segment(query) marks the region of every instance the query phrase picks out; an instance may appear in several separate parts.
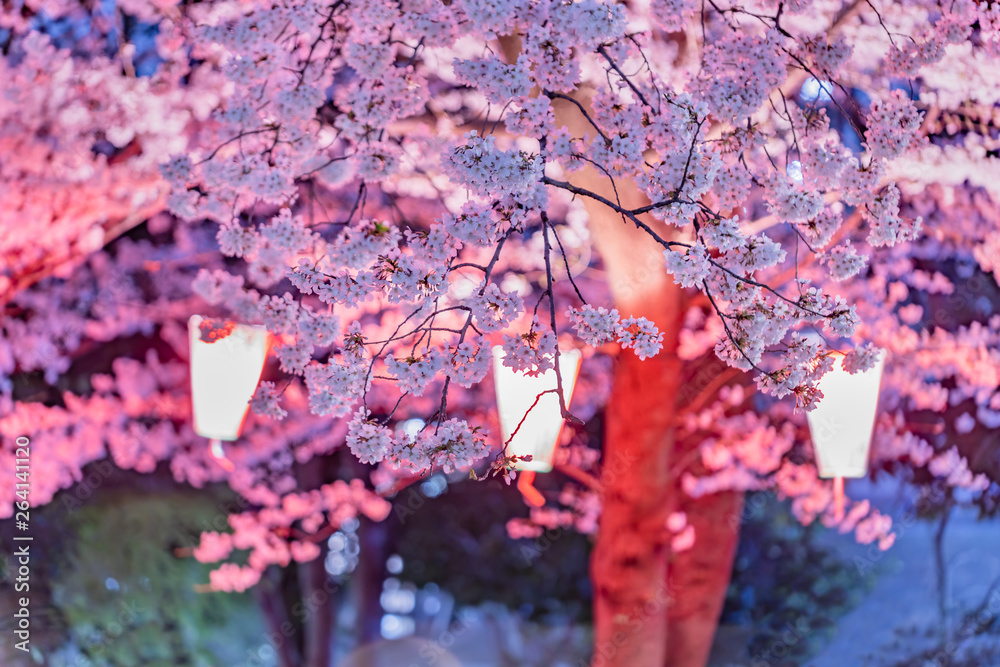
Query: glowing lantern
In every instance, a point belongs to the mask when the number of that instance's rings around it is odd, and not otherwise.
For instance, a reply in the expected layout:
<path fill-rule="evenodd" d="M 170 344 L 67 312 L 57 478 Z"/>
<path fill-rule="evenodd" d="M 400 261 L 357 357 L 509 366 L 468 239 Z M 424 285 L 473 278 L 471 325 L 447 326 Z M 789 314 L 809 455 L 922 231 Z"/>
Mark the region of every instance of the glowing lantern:
<path fill-rule="evenodd" d="M 211 454 L 227 469 L 233 465 L 225 458 L 220 441 L 232 441 L 239 437 L 249 404 L 258 384 L 268 350 L 269 334 L 264 327 L 207 319 L 194 315 L 189 319 L 190 357 L 194 429 L 199 435 L 211 439 Z"/>
<path fill-rule="evenodd" d="M 820 478 L 834 478 L 835 504 L 837 518 L 843 517 L 843 477 L 863 477 L 867 471 L 869 449 L 876 412 L 885 354 L 881 354 L 874 366 L 869 370 L 851 375 L 841 367 L 844 354 L 834 352 L 834 368 L 819 381 L 818 388 L 824 393 L 816 409 L 806 413 L 817 459 Z"/>
<path fill-rule="evenodd" d="M 503 365 L 504 351 L 500 345 L 493 349 L 495 384 L 503 442 L 510 440 L 507 449 L 509 455 L 532 456 L 531 461 L 517 461 L 514 467 L 522 473 L 518 477 L 518 486 L 528 503 L 539 506 L 545 503 L 543 497 L 533 486 L 535 472 L 549 472 L 552 468 L 555 450 L 564 421 L 557 392 L 557 376 L 554 368 L 532 378 Z M 559 366 L 566 406 L 570 404 L 581 361 L 579 349 L 566 352 L 560 351 Z"/>

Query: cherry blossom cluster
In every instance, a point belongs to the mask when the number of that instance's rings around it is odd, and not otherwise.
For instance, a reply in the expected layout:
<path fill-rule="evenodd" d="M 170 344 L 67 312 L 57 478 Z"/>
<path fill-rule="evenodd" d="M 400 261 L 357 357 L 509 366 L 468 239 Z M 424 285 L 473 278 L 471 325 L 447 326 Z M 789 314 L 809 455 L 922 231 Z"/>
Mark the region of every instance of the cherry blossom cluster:
<path fill-rule="evenodd" d="M 477 428 L 469 428 L 465 422 L 453 419 L 444 422 L 434 428 L 429 427 L 412 436 L 402 431 L 394 434 L 392 430 L 369 419 L 365 408 L 360 408 L 350 422 L 347 439 L 347 443 L 353 453 L 365 463 L 377 463 L 388 459 L 395 468 L 403 468 L 412 473 L 422 473 L 434 467 L 440 467 L 446 472 L 467 468 L 487 454 L 490 448 L 483 433 Z"/>
<path fill-rule="evenodd" d="M 13 31 L 0 68 L 8 92 L 0 105 L 1 207 L 14 221 L 0 240 L 0 292 L 8 302 L 0 342 L 0 432 L 33 437 L 52 462 L 32 496 L 44 504 L 102 457 L 143 472 L 167 460 L 176 478 L 196 486 L 223 480 L 264 510 L 235 522 L 233 537 L 207 536 L 195 555 L 211 561 L 251 548 L 251 566 L 224 565 L 211 576 L 217 590 L 244 590 L 267 564 L 314 558 L 315 544 L 281 533 L 294 524 L 309 534 L 365 501 L 383 506 L 365 489 L 296 496 L 291 466 L 345 445 L 361 461 L 411 473 L 466 468 L 490 454 L 488 373 L 493 345 L 502 345 L 506 366 L 533 375 L 552 368 L 561 344 L 615 345 L 643 358 L 659 353 L 665 337 L 647 318 L 619 316 L 589 269 L 604 268 L 570 220 L 583 201 L 606 208 L 662 245 L 665 270 L 701 301 L 683 317 L 679 353 L 690 362 L 712 353 L 734 368 L 754 372 L 746 389 L 728 389 L 684 423 L 690 437 L 704 437 L 698 473 L 683 477 L 689 493 L 773 487 L 790 499 L 800 520 L 829 519 L 830 491 L 801 460 L 794 411 L 816 405 L 816 382 L 834 363 L 827 347 L 802 334 L 815 327 L 849 351 L 842 364 L 850 372 L 864 371 L 886 350 L 887 409 L 875 432 L 875 460 L 922 467 L 951 486 L 982 492 L 988 483 L 970 462 L 967 442 L 1000 423 L 997 357 L 1000 332 L 992 283 L 1000 265 L 996 148 L 980 135 L 921 137 L 942 108 L 989 123 L 999 96 L 987 65 L 1000 49 L 1000 18 L 994 2 L 810 8 L 809 3 L 766 3 L 758 10 L 662 0 L 631 7 L 601 0 L 407 2 L 294 0 L 280 3 L 124 3 L 125 11 L 158 24 L 158 68 L 149 76 L 130 75 L 127 54 L 101 54 L 99 34 L 65 50 L 33 26 L 15 3 L 0 10 L 0 25 Z M 276 370 L 255 394 L 244 445 L 226 445 L 228 473 L 187 427 L 184 320 L 194 312 L 266 326 L 275 336 Z M 68 393 L 57 407 L 14 399 L 12 375 L 38 372 L 53 387 L 88 346 L 139 336 L 157 336 L 178 359 L 122 357 L 81 396 Z M 589 351 L 572 412 L 589 417 L 604 400 L 610 364 L 603 352 Z M 593 494 L 568 495 L 564 515 L 540 510 L 537 525 L 572 523 L 589 533 L 600 505 Z M 892 543 L 886 519 L 858 503 L 841 525 L 865 542 Z M 914 434 L 906 424 L 921 409 L 944 414 L 941 434 Z M 684 517 L 672 516 L 666 527 L 679 551 L 694 537 Z M 744 411 L 742 391 L 767 393 L 768 418 Z M 650 27 L 688 35 L 683 55 Z M 617 190 L 628 179 L 649 202 L 632 203 Z M 604 194 L 584 186 L 590 171 L 611 184 Z M 43 7 L 53 17 L 80 10 L 58 1 Z M 99 249 L 148 217 L 144 231 Z M 941 299 L 965 319 L 941 322 Z M 411 416 L 426 422 L 416 435 L 400 427 Z M 155 214 L 165 206 L 180 222 Z"/>
<path fill-rule="evenodd" d="M 852 334 L 857 317 L 834 298 L 811 286 L 797 300 L 761 290 L 754 276 L 789 261 L 785 248 L 768 236 L 743 234 L 739 215 L 723 215 L 698 202 L 710 194 L 723 203 L 751 183 L 760 188 L 773 215 L 803 228 L 802 234 L 821 248 L 838 229 L 837 213 L 825 206 L 826 191 L 843 184 L 849 199 L 866 202 L 877 238 L 888 244 L 914 235 L 897 214 L 891 193 L 877 197 L 884 162 L 905 152 L 919 118 L 911 102 L 897 94 L 875 101 L 868 117 L 869 166 L 864 166 L 836 141 L 823 110 L 814 119 L 788 103 L 764 124 L 742 124 L 764 107 L 770 91 L 784 82 L 789 58 L 805 58 L 833 76 L 850 54 L 843 41 L 806 40 L 799 50 L 775 18 L 770 29 L 754 30 L 735 23 L 709 22 L 717 38 L 706 45 L 698 76 L 685 91 L 649 68 L 630 78 L 620 65 L 642 54 L 639 41 L 621 41 L 625 17 L 619 7 L 593 2 L 509 6 L 502 11 L 477 6 L 474 18 L 465 5 L 436 10 L 420 21 L 402 9 L 352 5 L 309 20 L 293 20 L 284 7 L 237 15 L 221 13 L 199 15 L 198 42 L 237 86 L 237 92 L 217 114 L 219 145 L 199 161 L 175 159 L 164 172 L 196 207 L 183 209 L 219 219 L 222 251 L 249 260 L 249 276 L 259 287 L 271 287 L 297 263 L 289 278 L 304 295 L 316 294 L 325 305 L 353 309 L 370 302 L 446 305 L 439 298 L 449 292 L 448 267 L 460 252 L 494 245 L 498 254 L 513 231 L 524 229 L 551 199 L 547 185 L 578 194 L 571 186 L 545 177 L 546 155 L 575 166 L 589 161 L 613 176 L 632 176 L 654 202 L 648 212 L 679 227 L 695 224 L 698 238 L 694 244 L 666 242 L 665 263 L 681 285 L 708 291 L 728 322 L 718 354 L 738 367 L 758 367 L 766 391 L 794 391 L 808 408 L 816 375 L 797 373 L 788 364 L 767 372 L 760 368 L 765 352 L 779 344 L 796 321 L 819 322 L 840 336 Z M 478 93 L 493 107 L 514 106 L 505 127 L 510 132 L 536 135 L 540 152 L 491 130 L 469 130 L 457 146 L 423 139 L 419 131 L 390 142 L 394 125 L 421 112 L 427 84 L 437 75 L 429 63 L 458 36 L 451 27 L 468 17 L 486 39 L 499 28 L 522 30 L 526 36 L 519 56 L 509 60 L 492 51 L 452 50 L 451 79 L 472 103 Z M 437 242 L 423 244 L 406 228 L 352 214 L 367 201 L 367 185 L 410 173 L 403 156 L 441 166 L 434 187 L 467 197 L 433 227 Z M 310 234 L 284 204 L 295 199 L 289 187 L 336 162 L 346 165 L 338 179 L 363 178 L 344 232 L 324 238 Z M 494 260 L 485 269 L 487 278 L 466 302 L 472 322 L 456 324 L 461 344 L 471 323 L 480 334 L 510 327 L 521 312 L 520 299 L 489 280 Z M 572 91 L 575 80 L 591 77 L 597 64 L 617 85 L 596 85 L 589 141 L 553 128 L 551 100 Z M 382 348 L 388 372 L 406 394 L 419 395 L 448 365 L 445 353 L 397 354 Z M 320 107 L 316 86 L 335 77 L 340 48 L 351 73 L 335 95 L 325 156 L 296 144 L 302 132 L 323 132 L 324 120 L 311 127 L 298 99 Z M 508 364 L 540 373 L 554 351 L 555 321 L 550 332 L 504 334 Z M 761 160 L 770 137 L 793 141 L 803 157 L 797 182 Z M 613 339 L 644 357 L 659 351 L 659 334 L 637 319 L 621 326 Z M 266 226 L 219 215 L 225 209 L 244 211 L 256 200 L 285 206 Z M 849 245 L 832 249 L 826 257 L 835 278 L 849 278 L 864 267 Z M 284 369 L 299 373 L 309 365 L 307 343 L 281 347 Z M 271 36 L 289 21 L 301 35 L 300 47 L 276 51 Z M 246 106 L 253 89 L 273 79 L 270 110 Z M 408 35 L 417 43 L 405 62 L 392 60 L 404 56 Z M 399 33 L 393 46 L 378 46 L 378 40 Z M 657 157 L 644 169 L 643 153 L 652 150 Z M 264 58 L 268 65 L 249 69 L 244 64 Z M 322 407 L 329 414 L 342 414 L 348 407 Z M 555 92 L 536 97 L 531 86 Z"/>
<path fill-rule="evenodd" d="M 570 309 L 568 316 L 581 340 L 593 346 L 599 346 L 608 341 L 615 341 L 625 348 L 633 348 L 637 356 L 642 359 L 656 355 L 662 347 L 663 335 L 652 322 L 644 318 L 633 317 L 621 319 L 616 309 L 607 310 L 602 307 L 595 308 L 589 304 L 580 309 Z"/>
<path fill-rule="evenodd" d="M 670 79 L 674 73 L 622 66 L 641 57 L 640 41 L 620 40 L 623 14 L 599 3 L 544 4 L 529 10 L 526 4 L 460 3 L 418 21 L 401 9 L 353 5 L 333 23 L 346 28 L 345 59 L 354 74 L 335 96 L 327 163 L 319 155 L 280 157 L 289 151 L 264 115 L 233 117 L 227 124 L 240 143 L 268 158 L 268 170 L 303 165 L 324 170 L 332 159 L 345 164 L 329 182 L 333 187 L 364 179 L 341 234 L 324 234 L 316 249 L 285 247 L 304 254 L 293 268 L 287 256 L 269 261 L 277 270 L 283 261 L 292 283 L 305 295 L 315 294 L 345 322 L 359 309 L 407 303 L 386 345 L 358 333 L 372 357 L 354 352 L 304 364 L 316 405 L 324 404 L 321 393 L 347 388 L 354 398 L 387 377 L 401 392 L 419 398 L 440 379 L 482 380 L 487 365 L 486 340 L 466 341 L 468 333 L 501 333 L 506 365 L 534 374 L 552 367 L 558 329 L 524 313 L 524 295 L 492 280 L 503 250 L 516 247 L 511 234 L 529 228 L 559 189 L 580 198 L 592 195 L 547 174 L 546 160 L 568 172 L 590 163 L 614 178 L 633 178 L 654 202 L 647 211 L 694 236 L 663 238 L 666 267 L 680 285 L 704 291 L 715 310 L 716 353 L 736 368 L 757 370 L 756 386 L 778 398 L 794 393 L 796 407 L 809 409 L 819 397 L 813 385 L 833 364 L 823 348 L 795 334 L 797 325 L 819 326 L 840 339 L 854 335 L 862 321 L 854 304 L 825 287 L 828 278 L 848 283 L 861 277 L 870 259 L 861 245 L 842 238 L 815 258 L 808 278 L 797 279 L 788 293 L 770 286 L 766 277 L 799 265 L 799 237 L 811 253 L 819 253 L 840 234 L 846 205 L 862 207 L 870 228 L 867 245 L 878 248 L 912 240 L 920 233 L 919 219 L 901 213 L 899 187 L 886 181 L 887 163 L 913 150 L 921 116 L 913 102 L 898 92 L 877 96 L 865 117 L 864 154 L 852 152 L 831 128 L 826 108 L 801 108 L 771 93 L 785 84 L 790 61 L 828 79 L 853 76 L 852 57 L 863 63 L 869 52 L 855 54 L 843 34 L 794 36 L 802 6 L 763 20 L 738 11 L 707 17 L 706 30 L 712 33 L 689 87 Z M 440 174 L 427 176 L 446 206 L 431 228 L 437 242 L 422 246 L 407 228 L 352 215 L 375 182 L 393 196 L 421 179 L 408 164 L 440 164 Z M 452 67 L 442 80 L 459 86 L 459 110 L 484 101 L 500 117 L 466 133 L 457 144 L 431 139 L 418 124 L 392 142 L 395 124 L 421 111 L 423 86 L 436 76 L 429 64 L 439 58 Z M 644 357 L 658 352 L 662 336 L 644 319 L 619 320 L 617 312 L 585 305 L 568 315 L 581 341 L 595 346 L 612 340 Z M 552 126 L 552 102 L 585 79 L 596 88 L 588 138 Z M 350 441 L 371 461 L 390 456 L 396 437 L 386 420 L 371 420 L 362 408 Z M 508 59 L 490 49 L 451 48 L 455 25 L 467 19 L 475 37 L 487 39 L 517 29 L 525 36 L 520 54 Z M 734 212 L 754 189 L 772 217 L 795 228 L 794 256 L 784 235 L 746 232 L 746 214 Z M 463 296 L 453 295 L 452 263 L 483 271 L 485 279 Z M 951 44 L 976 21 L 965 9 L 955 9 L 938 23 Z M 318 53 L 336 53 L 341 42 L 314 25 L 301 28 L 308 36 L 319 35 Z M 205 35 L 230 51 L 264 49 L 255 35 L 250 49 L 217 32 Z M 864 347 L 845 362 L 855 372 L 873 364 L 874 348 Z M 322 410 L 343 416 L 355 406 L 335 398 Z M 796 155 L 778 168 L 772 157 L 777 143 Z M 645 225 L 637 213 L 613 202 L 627 224 Z M 270 28 L 263 15 L 227 25 L 251 24 L 264 35 Z M 500 122 L 512 134 L 534 135 L 539 147 L 496 131 Z M 330 75 L 313 69 L 309 49 L 301 79 Z M 234 193 L 205 188 L 208 199 L 218 196 L 232 208 Z M 699 9 L 683 3 L 677 14 L 693 16 Z M 427 338 L 450 339 L 451 345 L 426 345 Z M 399 37 L 390 47 L 378 43 L 391 34 Z M 546 259 L 560 260 L 557 251 L 545 247 Z M 469 376 L 453 371 L 471 362 Z M 403 90 L 422 92 L 403 101 Z M 836 85 L 821 84 L 832 95 Z"/>

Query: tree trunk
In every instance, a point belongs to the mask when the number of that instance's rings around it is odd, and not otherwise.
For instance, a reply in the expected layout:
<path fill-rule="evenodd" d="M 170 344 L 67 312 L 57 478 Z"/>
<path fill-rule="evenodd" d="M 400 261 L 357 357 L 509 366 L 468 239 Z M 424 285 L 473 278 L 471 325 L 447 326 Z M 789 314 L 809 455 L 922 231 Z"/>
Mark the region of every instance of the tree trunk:
<path fill-rule="evenodd" d="M 674 554 L 668 567 L 668 589 L 679 592 L 668 612 L 666 621 L 667 659 L 663 664 L 672 667 L 704 667 L 707 663 L 730 579 L 739 533 L 739 519 L 742 510 L 743 494 L 735 492 L 722 492 L 695 499 L 687 496 L 676 484 L 670 493 L 677 510 L 686 512 L 688 523 L 695 528 L 696 542 L 691 549 Z"/>
<path fill-rule="evenodd" d="M 594 596 L 595 640 L 593 667 L 702 667 L 706 665 L 729 580 L 737 539 L 742 494 L 724 493 L 693 500 L 684 494 L 672 469 L 694 445 L 675 443 L 674 426 L 677 408 L 690 400 L 682 384 L 686 364 L 677 357 L 678 335 L 688 300 L 664 270 L 663 247 L 605 205 L 581 196 L 590 218 L 590 229 L 607 273 L 614 304 L 623 317 L 634 316 L 650 318 L 664 334 L 663 349 L 657 357 L 641 361 L 627 350 L 617 359 L 613 391 L 606 412 L 603 468 L 604 506 L 591 567 Z M 634 182 L 622 179 L 615 182 L 591 166 L 571 175 L 570 182 L 631 210 L 650 203 Z M 696 545 L 685 553 L 671 555 L 665 522 L 671 511 L 685 511 L 696 532 Z M 585 137 L 594 131 L 577 106 L 556 98 L 552 102 L 557 125 L 566 125 L 575 137 Z M 509 35 L 498 40 L 508 62 L 513 62 L 520 49 L 520 38 Z M 644 215 L 643 218 L 663 239 L 678 240 L 678 231 Z M 572 96 L 589 112 L 591 91 L 582 86 Z"/>
<path fill-rule="evenodd" d="M 267 627 L 267 641 L 252 649 L 247 654 L 247 664 L 261 663 L 265 655 L 273 650 L 278 667 L 299 667 L 301 663 L 301 655 L 296 644 L 296 638 L 291 630 L 292 624 L 282 596 L 281 573 L 270 567 L 253 591 L 259 605 Z"/>
<path fill-rule="evenodd" d="M 591 568 L 594 591 L 595 633 L 594 666 L 662 667 L 666 653 L 666 617 L 673 596 L 667 586 L 668 535 L 665 526 L 668 511 L 669 467 L 673 436 L 673 402 L 680 373 L 680 362 L 670 349 L 643 362 L 630 353 L 623 353 L 618 361 L 613 392 L 606 413 L 603 474 L 604 502 L 598 537 Z"/>
<path fill-rule="evenodd" d="M 669 279 L 663 267 L 663 249 L 644 232 L 597 202 L 585 201 L 595 242 L 607 272 L 614 303 L 623 317 L 640 316 L 652 320 L 664 335 L 662 353 L 642 362 L 628 349 L 616 361 L 614 387 L 605 414 L 605 435 L 602 478 L 604 504 L 591 570 L 594 592 L 595 637 L 594 666 L 661 667 L 665 664 L 667 615 L 672 596 L 667 586 L 668 536 L 665 525 L 669 513 L 670 469 L 673 446 L 673 425 L 683 362 L 676 356 L 677 336 L 684 310 L 684 293 Z M 635 208 L 648 203 L 632 182 L 619 181 L 614 189 L 606 176 L 590 168 L 574 176 L 573 182 L 610 199 L 618 197 L 623 207 Z M 569 124 L 576 135 L 585 133 L 579 119 Z M 663 237 L 669 232 L 654 220 L 647 220 Z M 557 106 L 559 116 L 572 118 L 573 112 Z"/>
<path fill-rule="evenodd" d="M 677 356 L 677 336 L 687 301 L 675 286 L 662 284 L 663 270 L 656 276 L 639 257 L 652 257 L 652 251 L 640 252 L 642 242 L 619 228 L 614 234 L 623 237 L 612 242 L 601 233 L 595 233 L 621 314 L 648 317 L 664 332 L 663 349 L 658 356 L 641 362 L 631 351 L 624 351 L 617 360 L 613 391 L 605 415 L 604 472 L 604 506 L 592 569 L 595 594 L 595 665 L 639 667 L 703 667 L 707 662 L 730 577 L 737 542 L 742 493 L 720 493 L 694 499 L 685 495 L 673 466 L 697 456 L 698 440 L 676 441 L 673 424 L 683 391 L 682 378 L 693 374 Z M 696 544 L 689 550 L 671 555 L 665 521 L 672 511 L 683 511 L 695 531 Z M 622 253 L 617 263 L 608 256 L 614 252 Z"/>
<path fill-rule="evenodd" d="M 360 544 L 360 561 L 353 573 L 351 582 L 357 618 L 355 629 L 358 645 L 381 640 L 381 623 L 383 612 L 381 604 L 381 595 L 386 577 L 386 563 L 389 555 L 389 521 L 378 522 L 361 516 L 358 533 Z"/>
<path fill-rule="evenodd" d="M 333 602 L 331 592 L 335 589 L 328 584 L 329 576 L 325 568 L 326 549 L 324 544 L 321 556 L 311 561 L 299 564 L 299 576 L 304 612 L 303 645 L 305 658 L 303 662 L 304 667 L 328 667 L 332 665 Z"/>
<path fill-rule="evenodd" d="M 312 560 L 298 565 L 298 575 L 301 600 L 292 610 L 293 615 L 301 617 L 303 625 L 303 667 L 329 667 L 333 664 L 332 645 L 334 630 L 333 596 L 337 588 L 331 581 L 325 565 L 328 550 L 325 539 L 319 543 L 320 555 Z M 326 457 L 317 457 L 298 467 L 298 480 L 302 488 L 311 489 L 317 488 L 327 481 L 326 472 L 331 460 Z"/>
<path fill-rule="evenodd" d="M 591 569 L 595 594 L 595 667 L 702 667 L 706 665 L 729 580 L 738 534 L 738 520 L 743 494 L 724 493 L 693 500 L 684 494 L 672 469 L 699 445 L 675 442 L 673 425 L 678 407 L 689 400 L 681 379 L 695 374 L 677 356 L 678 335 L 689 300 L 667 275 L 663 266 L 663 247 L 602 204 L 585 199 L 596 247 L 603 261 L 614 301 L 622 316 L 642 316 L 653 321 L 664 335 L 662 352 L 656 357 L 641 362 L 631 351 L 624 351 L 617 360 L 613 391 L 605 415 L 604 470 L 604 507 Z M 631 209 L 649 203 L 632 182 L 619 180 L 612 189 L 610 179 L 593 169 L 584 169 L 571 181 Z M 681 554 L 671 554 L 665 522 L 671 511 L 685 511 L 696 532 L 696 546 Z M 556 116 L 580 137 L 587 132 L 580 112 L 556 99 Z M 665 238 L 676 236 L 655 220 L 645 220 Z M 589 105 L 583 94 L 577 94 L 586 109 Z"/>

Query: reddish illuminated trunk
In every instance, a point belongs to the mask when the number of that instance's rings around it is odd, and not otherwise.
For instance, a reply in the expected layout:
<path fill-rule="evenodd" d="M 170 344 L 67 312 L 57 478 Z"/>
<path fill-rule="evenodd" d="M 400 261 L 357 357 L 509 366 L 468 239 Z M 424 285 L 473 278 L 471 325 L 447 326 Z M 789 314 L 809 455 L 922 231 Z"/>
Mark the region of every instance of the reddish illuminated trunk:
<path fill-rule="evenodd" d="M 336 590 L 326 570 L 325 563 L 327 551 L 326 545 L 321 543 L 321 553 L 318 558 L 299 564 L 298 568 L 301 599 L 292 609 L 292 615 L 302 620 L 302 639 L 303 667 L 329 667 L 332 663 L 332 638 L 335 628 L 333 596 Z M 303 488 L 317 488 L 327 480 L 327 467 L 330 463 L 329 459 L 322 457 L 316 457 L 300 467 L 298 478 Z"/>
<path fill-rule="evenodd" d="M 615 306 L 623 317 L 640 316 L 653 320 L 664 334 L 662 353 L 642 362 L 627 350 L 617 358 L 613 393 L 607 409 L 602 478 L 604 489 L 604 507 L 591 569 L 594 588 L 595 640 L 593 667 L 703 667 L 707 661 L 729 579 L 737 535 L 741 495 L 722 494 L 700 499 L 685 498 L 673 468 L 696 443 L 677 443 L 673 433 L 677 408 L 692 400 L 691 387 L 683 387 L 681 378 L 700 375 L 685 372 L 684 362 L 677 357 L 677 338 L 688 299 L 664 272 L 663 249 L 645 233 L 602 204 L 581 196 L 590 216 L 590 228 L 604 265 Z M 649 203 L 633 182 L 620 180 L 613 186 L 607 176 L 591 168 L 572 174 L 571 182 L 631 210 Z M 666 517 L 674 510 L 686 511 L 698 537 L 694 548 L 682 554 L 670 554 Z M 552 101 L 558 124 L 565 124 L 576 137 L 593 132 L 577 107 L 558 99 Z M 517 36 L 499 40 L 509 62 L 514 60 L 521 47 Z M 675 231 L 646 216 L 645 222 L 669 239 Z M 573 96 L 589 110 L 589 91 L 582 87 Z"/>
<path fill-rule="evenodd" d="M 648 294 L 626 312 L 652 318 L 664 333 L 664 350 L 656 357 L 641 362 L 628 350 L 617 359 L 613 392 L 607 408 L 602 481 L 604 486 L 604 508 L 592 568 L 595 596 L 595 667 L 705 667 L 729 582 L 738 533 L 743 494 L 721 493 L 696 499 L 688 497 L 680 487 L 679 464 L 697 457 L 698 441 L 677 441 L 673 424 L 677 409 L 689 400 L 681 379 L 693 375 L 676 355 L 677 334 L 684 304 L 675 287 L 661 285 L 658 294 Z M 697 536 L 693 549 L 671 554 L 665 521 L 672 511 L 684 511 Z"/>
<path fill-rule="evenodd" d="M 723 369 L 714 366 L 698 374 L 677 357 L 678 335 L 688 303 L 687 295 L 674 284 L 663 268 L 663 247 L 599 203 L 587 201 L 590 227 L 606 270 L 614 301 L 622 316 L 643 316 L 655 322 L 664 336 L 662 353 L 642 362 L 628 349 L 617 358 L 613 392 L 606 413 L 603 474 L 604 506 L 592 567 L 594 589 L 595 636 L 594 667 L 702 667 L 706 665 L 729 579 L 738 533 L 741 494 L 718 494 L 699 499 L 688 498 L 679 487 L 678 464 L 689 460 L 698 442 L 678 442 L 675 437 L 675 412 L 706 388 L 703 383 L 685 387 L 682 377 L 719 376 Z M 612 200 L 617 196 L 625 208 L 637 208 L 647 202 L 631 182 L 618 182 L 616 194 L 607 178 L 591 170 L 582 172 L 574 182 Z M 671 555 L 665 521 L 676 510 L 685 511 L 696 532 L 696 545 L 689 551 Z M 671 230 L 660 228 L 655 220 L 646 221 L 668 238 Z M 559 116 L 572 117 L 564 108 Z"/>
<path fill-rule="evenodd" d="M 742 509 L 743 493 L 723 492 L 696 499 L 691 498 L 675 487 L 670 494 L 676 504 L 675 508 L 687 514 L 688 523 L 694 526 L 697 541 L 691 549 L 672 555 L 667 578 L 669 589 L 677 592 L 668 611 L 665 625 L 667 638 L 667 658 L 662 664 L 671 667 L 704 667 L 707 663 L 728 587 L 739 534 L 739 519 Z"/>
<path fill-rule="evenodd" d="M 593 665 L 659 666 L 666 664 L 666 618 L 674 596 L 666 582 L 669 545 L 665 524 L 668 513 L 669 467 L 673 436 L 673 398 L 676 394 L 680 362 L 672 353 L 641 361 L 629 352 L 618 358 L 613 393 L 606 412 L 606 433 L 602 481 L 604 488 L 604 505 L 597 544 L 592 563 L 592 577 L 594 586 L 595 644 Z"/>

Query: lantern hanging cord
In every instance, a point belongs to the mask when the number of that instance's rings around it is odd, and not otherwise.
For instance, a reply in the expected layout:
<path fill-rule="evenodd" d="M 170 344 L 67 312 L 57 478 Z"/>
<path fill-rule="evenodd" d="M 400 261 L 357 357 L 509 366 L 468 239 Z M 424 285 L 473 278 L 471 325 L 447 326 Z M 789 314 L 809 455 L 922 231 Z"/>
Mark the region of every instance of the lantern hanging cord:
<path fill-rule="evenodd" d="M 521 471 L 518 475 L 517 488 L 521 493 L 526 503 L 535 507 L 540 507 L 545 504 L 545 500 L 541 493 L 535 488 L 533 484 L 536 472 L 532 470 Z"/>
<path fill-rule="evenodd" d="M 221 441 L 218 439 L 212 438 L 209 443 L 209 453 L 216 461 L 216 462 L 228 472 L 232 472 L 235 468 L 234 464 L 226 457 Z"/>
<path fill-rule="evenodd" d="M 839 476 L 834 478 L 833 490 L 834 494 L 834 504 L 835 518 L 838 522 L 843 520 L 844 516 L 845 495 L 844 492 L 844 478 Z"/>

